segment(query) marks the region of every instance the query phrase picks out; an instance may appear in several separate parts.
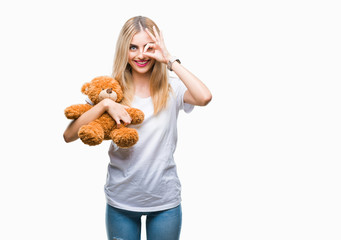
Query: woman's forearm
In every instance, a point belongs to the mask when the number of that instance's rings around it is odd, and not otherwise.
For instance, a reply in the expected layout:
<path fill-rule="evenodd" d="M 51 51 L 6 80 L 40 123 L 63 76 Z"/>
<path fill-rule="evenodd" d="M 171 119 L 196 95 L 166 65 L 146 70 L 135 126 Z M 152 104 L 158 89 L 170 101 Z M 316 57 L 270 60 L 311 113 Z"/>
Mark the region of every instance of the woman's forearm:
<path fill-rule="evenodd" d="M 78 139 L 78 132 L 81 127 L 100 117 L 106 110 L 106 107 L 103 101 L 102 101 L 89 110 L 83 114 L 77 119 L 72 121 L 68 126 L 65 131 L 63 135 L 65 142 L 70 142 L 74 141 Z"/>
<path fill-rule="evenodd" d="M 184 101 L 191 104 L 200 106 L 204 106 L 206 105 L 211 101 L 212 97 L 210 90 L 206 87 L 206 85 L 193 74 L 183 66 L 176 61 L 172 64 L 172 69 L 182 81 L 184 83 L 188 90 L 188 94 L 185 94 L 184 99 Z"/>

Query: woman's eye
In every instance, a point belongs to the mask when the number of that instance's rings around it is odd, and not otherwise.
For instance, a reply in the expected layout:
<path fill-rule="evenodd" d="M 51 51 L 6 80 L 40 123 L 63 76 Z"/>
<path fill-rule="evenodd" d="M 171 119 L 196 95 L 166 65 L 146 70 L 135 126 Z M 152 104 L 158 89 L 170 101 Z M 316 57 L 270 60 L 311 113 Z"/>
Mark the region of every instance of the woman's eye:
<path fill-rule="evenodd" d="M 130 46 L 130 50 L 134 50 L 132 51 L 137 50 L 137 47 L 135 46 Z"/>

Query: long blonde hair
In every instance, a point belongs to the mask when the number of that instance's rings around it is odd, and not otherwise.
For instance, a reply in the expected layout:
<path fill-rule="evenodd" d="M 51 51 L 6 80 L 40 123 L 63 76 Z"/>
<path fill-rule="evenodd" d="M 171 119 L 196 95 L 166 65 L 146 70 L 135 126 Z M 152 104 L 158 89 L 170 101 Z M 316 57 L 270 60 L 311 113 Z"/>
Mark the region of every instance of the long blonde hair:
<path fill-rule="evenodd" d="M 128 53 L 130 44 L 134 35 L 139 32 L 144 30 L 146 28 L 153 34 L 153 26 L 155 26 L 159 34 L 160 31 L 156 24 L 150 19 L 146 17 L 138 16 L 129 19 L 122 28 L 117 41 L 112 76 L 122 85 L 124 96 L 122 103 L 130 106 L 134 97 L 134 88 L 132 76 L 131 67 L 128 61 Z M 152 71 L 150 81 L 150 91 L 154 107 L 154 114 L 156 114 L 166 107 L 168 100 L 169 93 L 171 89 L 168 82 L 168 73 L 165 64 L 155 61 Z"/>

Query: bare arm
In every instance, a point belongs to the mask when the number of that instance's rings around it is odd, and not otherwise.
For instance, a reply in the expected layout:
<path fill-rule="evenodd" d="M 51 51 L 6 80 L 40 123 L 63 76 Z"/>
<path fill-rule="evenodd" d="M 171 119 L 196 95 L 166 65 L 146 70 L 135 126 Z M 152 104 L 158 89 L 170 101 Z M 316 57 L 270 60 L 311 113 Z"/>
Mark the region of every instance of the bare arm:
<path fill-rule="evenodd" d="M 188 90 L 185 92 L 184 97 L 184 102 L 187 103 L 194 105 L 202 106 L 206 106 L 211 100 L 212 99 L 212 95 L 210 91 L 202 81 L 201 81 L 194 75 L 188 70 L 176 61 L 172 64 L 172 69 L 182 81 L 184 83 Z"/>
<path fill-rule="evenodd" d="M 125 108 L 128 108 L 109 99 L 105 99 L 99 103 L 89 110 L 83 114 L 77 119 L 71 122 L 65 130 L 63 136 L 66 143 L 74 141 L 78 139 L 78 132 L 81 127 L 95 120 L 101 116 L 104 112 L 108 112 L 119 125 L 121 120 L 128 125 L 131 121 L 131 119 Z"/>

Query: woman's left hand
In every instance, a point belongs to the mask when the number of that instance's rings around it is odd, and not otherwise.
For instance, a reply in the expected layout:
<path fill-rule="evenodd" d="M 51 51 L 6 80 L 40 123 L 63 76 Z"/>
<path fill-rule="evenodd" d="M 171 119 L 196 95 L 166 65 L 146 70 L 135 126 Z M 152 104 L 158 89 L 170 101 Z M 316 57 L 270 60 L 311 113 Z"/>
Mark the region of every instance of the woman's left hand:
<path fill-rule="evenodd" d="M 164 40 L 163 37 L 161 30 L 160 32 L 160 36 L 158 33 L 154 25 L 153 28 L 154 36 L 146 27 L 145 31 L 150 37 L 154 42 L 155 43 L 149 43 L 145 46 L 143 54 L 156 60 L 157 61 L 167 64 L 171 55 L 170 55 L 165 46 Z"/>

